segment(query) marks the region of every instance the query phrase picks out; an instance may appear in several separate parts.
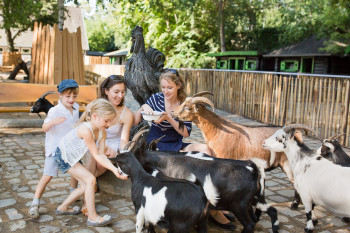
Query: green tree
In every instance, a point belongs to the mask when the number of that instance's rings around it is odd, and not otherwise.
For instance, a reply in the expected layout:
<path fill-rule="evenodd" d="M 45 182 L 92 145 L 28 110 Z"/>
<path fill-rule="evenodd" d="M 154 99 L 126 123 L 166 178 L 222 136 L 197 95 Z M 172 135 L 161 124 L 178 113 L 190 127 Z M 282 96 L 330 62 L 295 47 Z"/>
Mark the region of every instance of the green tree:
<path fill-rule="evenodd" d="M 58 18 L 58 4 L 57 0 L 45 0 L 41 1 L 25 0 L 17 1 L 19 0 L 2 0 L 0 3 L 0 15 L 2 19 L 2 23 L 0 24 L 0 28 L 5 30 L 8 46 L 11 52 L 15 51 L 14 50 L 14 42 L 15 38 L 25 31 L 34 26 L 34 21 L 42 22 L 45 24 L 52 24 L 57 22 Z"/>

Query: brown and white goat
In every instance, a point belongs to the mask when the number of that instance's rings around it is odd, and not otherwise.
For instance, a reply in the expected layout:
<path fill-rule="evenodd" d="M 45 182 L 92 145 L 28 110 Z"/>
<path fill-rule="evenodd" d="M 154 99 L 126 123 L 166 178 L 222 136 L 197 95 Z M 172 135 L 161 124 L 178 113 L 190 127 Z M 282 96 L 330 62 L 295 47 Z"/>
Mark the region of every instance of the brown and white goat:
<path fill-rule="evenodd" d="M 196 93 L 193 97 L 187 97 L 185 101 L 172 112 L 172 116 L 182 121 L 192 121 L 198 126 L 202 133 L 207 145 L 212 151 L 216 157 L 220 158 L 240 160 L 248 160 L 252 158 L 259 158 L 267 162 L 267 171 L 280 166 L 293 183 L 293 176 L 291 168 L 285 154 L 280 152 L 276 153 L 264 150 L 262 146 L 263 141 L 273 134 L 276 130 L 276 127 L 253 127 L 243 126 L 228 120 L 218 115 L 206 108 L 204 104 L 207 104 L 214 109 L 214 105 L 208 98 L 201 96 L 204 94 L 211 94 L 207 92 Z M 292 203 L 292 208 L 297 208 L 300 200 L 296 195 L 297 200 Z"/>

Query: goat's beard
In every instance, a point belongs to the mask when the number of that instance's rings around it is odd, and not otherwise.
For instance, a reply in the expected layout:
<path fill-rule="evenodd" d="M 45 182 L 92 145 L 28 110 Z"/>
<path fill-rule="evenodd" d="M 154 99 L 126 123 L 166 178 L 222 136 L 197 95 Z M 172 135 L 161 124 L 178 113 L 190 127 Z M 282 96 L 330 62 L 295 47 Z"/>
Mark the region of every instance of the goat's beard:
<path fill-rule="evenodd" d="M 185 126 L 183 121 L 179 120 L 179 128 L 182 132 L 184 130 L 184 126 Z"/>

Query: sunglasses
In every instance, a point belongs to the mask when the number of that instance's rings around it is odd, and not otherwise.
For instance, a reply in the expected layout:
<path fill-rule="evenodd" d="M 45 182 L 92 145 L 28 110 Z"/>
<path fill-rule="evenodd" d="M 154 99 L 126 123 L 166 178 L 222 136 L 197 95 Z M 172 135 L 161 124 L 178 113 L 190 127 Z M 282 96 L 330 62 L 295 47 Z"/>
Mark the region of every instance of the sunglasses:
<path fill-rule="evenodd" d="M 110 75 L 108 79 L 113 80 L 124 80 L 123 76 L 117 75 Z"/>
<path fill-rule="evenodd" d="M 178 71 L 176 69 L 172 69 L 168 68 L 163 70 L 164 73 L 169 72 L 176 75 L 177 76 L 179 76 Z"/>

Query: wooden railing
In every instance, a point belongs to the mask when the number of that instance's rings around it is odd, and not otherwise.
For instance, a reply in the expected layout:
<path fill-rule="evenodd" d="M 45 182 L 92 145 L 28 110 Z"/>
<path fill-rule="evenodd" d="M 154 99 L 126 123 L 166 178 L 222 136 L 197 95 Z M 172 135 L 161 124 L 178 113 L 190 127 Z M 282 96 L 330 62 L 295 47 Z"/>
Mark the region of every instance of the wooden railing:
<path fill-rule="evenodd" d="M 323 138 L 327 138 L 330 136 L 341 133 L 346 133 L 345 137 L 339 139 L 342 144 L 347 147 L 349 146 L 350 125 L 349 112 L 350 76 L 342 76 L 308 75 L 284 73 L 254 72 L 244 72 L 213 70 L 201 70 L 181 69 L 180 72 L 185 80 L 186 90 L 188 95 L 192 95 L 197 92 L 202 91 L 209 91 L 213 93 L 214 97 L 209 97 L 213 102 L 216 108 L 224 110 L 263 122 L 281 126 L 293 123 L 299 123 L 307 125 L 311 127 Z"/>

